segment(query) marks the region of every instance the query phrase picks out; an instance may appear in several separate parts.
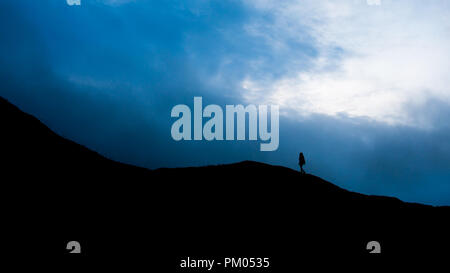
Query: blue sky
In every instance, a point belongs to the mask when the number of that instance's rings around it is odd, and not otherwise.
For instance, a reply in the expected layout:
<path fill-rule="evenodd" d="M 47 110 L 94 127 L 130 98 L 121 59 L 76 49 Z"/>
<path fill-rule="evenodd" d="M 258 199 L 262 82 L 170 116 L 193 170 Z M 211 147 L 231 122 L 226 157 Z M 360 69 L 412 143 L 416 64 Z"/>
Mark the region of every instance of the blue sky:
<path fill-rule="evenodd" d="M 373 1 L 359 0 L 337 1 L 286 1 L 264 0 L 232 1 L 167 1 L 87 0 L 75 1 L 57 0 L 6 0 L 0 2 L 0 94 L 26 111 L 35 115 L 56 132 L 116 160 L 150 168 L 192 166 L 254 160 L 296 168 L 298 152 L 303 151 L 307 161 L 306 170 L 347 189 L 365 193 L 394 196 L 403 200 L 440 205 L 450 205 L 450 89 L 450 3 L 446 1 Z M 170 135 L 170 109 L 178 103 L 192 105 L 194 96 L 202 96 L 205 104 L 276 104 L 280 106 L 280 146 L 276 152 L 259 152 L 259 143 L 246 141 L 242 142 L 175 142 Z"/>

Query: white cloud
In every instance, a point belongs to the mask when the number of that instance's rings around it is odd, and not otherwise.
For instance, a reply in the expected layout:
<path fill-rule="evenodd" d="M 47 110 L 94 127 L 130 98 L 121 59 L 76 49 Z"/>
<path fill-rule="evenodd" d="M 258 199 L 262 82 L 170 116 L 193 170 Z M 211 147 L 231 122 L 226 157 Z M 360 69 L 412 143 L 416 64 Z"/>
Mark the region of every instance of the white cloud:
<path fill-rule="evenodd" d="M 342 1 L 320 1 L 308 0 L 299 2 L 293 1 L 281 5 L 279 1 L 261 0 L 249 2 L 255 7 L 273 15 L 275 20 L 269 29 L 266 25 L 265 30 L 270 29 L 280 35 L 310 43 L 317 49 L 318 55 L 307 69 L 293 71 L 288 75 L 269 82 L 248 75 L 242 84 L 245 91 L 244 98 L 254 103 L 276 103 L 286 110 L 293 110 L 303 116 L 315 113 L 335 116 L 341 114 L 353 117 L 365 117 L 391 124 L 404 124 L 419 127 L 429 127 L 423 120 L 411 115 L 407 108 L 412 105 L 418 107 L 425 104 L 428 99 L 436 99 L 450 103 L 450 5 L 444 1 L 427 2 L 421 1 L 383 1 L 382 5 L 368 5 L 364 0 Z M 268 38 L 267 43 L 273 43 L 273 48 L 282 48 L 283 40 L 272 41 Z M 252 29 L 254 36 L 258 29 L 259 23 L 255 22 L 246 29 Z M 306 30 L 310 38 L 309 42 L 304 39 Z"/>
<path fill-rule="evenodd" d="M 66 0 L 67 4 L 71 6 L 74 5 L 81 5 L 81 0 Z"/>
<path fill-rule="evenodd" d="M 368 5 L 381 5 L 381 0 L 368 0 L 366 1 Z"/>

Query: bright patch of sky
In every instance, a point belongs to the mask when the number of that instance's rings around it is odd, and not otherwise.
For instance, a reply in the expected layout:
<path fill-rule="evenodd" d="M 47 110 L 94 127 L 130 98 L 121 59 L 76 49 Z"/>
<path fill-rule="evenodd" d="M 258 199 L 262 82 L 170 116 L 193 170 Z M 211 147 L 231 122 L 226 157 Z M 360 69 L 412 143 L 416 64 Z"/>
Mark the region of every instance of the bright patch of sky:
<path fill-rule="evenodd" d="M 390 1 L 386 0 L 375 3 L 363 1 L 291 1 L 251 0 L 247 3 L 273 16 L 274 20 L 270 25 L 253 22 L 246 27 L 251 35 L 264 35 L 266 41 L 279 50 L 283 50 L 283 41 L 287 39 L 296 39 L 300 42 L 311 44 L 318 52 L 318 56 L 312 60 L 309 68 L 293 70 L 287 75 L 269 81 L 248 75 L 242 82 L 242 87 L 246 92 L 243 97 L 249 102 L 278 104 L 287 112 L 305 116 L 316 113 L 334 116 L 364 117 L 392 125 L 398 124 L 430 129 L 433 125 L 430 121 L 410 112 L 409 107 L 423 107 L 431 98 L 450 104 L 450 36 L 449 3 L 445 1 Z"/>

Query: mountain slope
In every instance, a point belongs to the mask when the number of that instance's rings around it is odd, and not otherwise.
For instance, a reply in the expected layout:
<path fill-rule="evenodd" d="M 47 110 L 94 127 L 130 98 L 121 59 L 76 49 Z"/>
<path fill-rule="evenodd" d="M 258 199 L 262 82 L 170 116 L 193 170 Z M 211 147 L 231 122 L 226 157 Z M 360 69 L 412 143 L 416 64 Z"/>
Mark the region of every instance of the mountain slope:
<path fill-rule="evenodd" d="M 288 168 L 247 161 L 234 164 L 191 168 L 149 170 L 112 161 L 78 144 L 58 136 L 35 118 L 24 113 L 4 99 L 0 99 L 0 112 L 2 173 L 5 191 L 9 197 L 6 206 L 15 242 L 36 241 L 43 247 L 42 253 L 60 253 L 68 239 L 78 238 L 92 256 L 110 258 L 116 255 L 129 257 L 152 256 L 156 263 L 184 255 L 241 255 L 269 255 L 285 266 L 298 261 L 292 257 L 320 257 L 367 253 L 366 244 L 372 240 L 380 241 L 385 255 L 394 254 L 412 255 L 417 253 L 438 254 L 447 253 L 446 244 L 450 242 L 447 220 L 450 215 L 450 207 L 436 207 L 407 203 L 394 198 L 364 195 L 344 190 L 313 175 L 305 175 Z M 22 252 L 19 244 L 17 252 Z"/>

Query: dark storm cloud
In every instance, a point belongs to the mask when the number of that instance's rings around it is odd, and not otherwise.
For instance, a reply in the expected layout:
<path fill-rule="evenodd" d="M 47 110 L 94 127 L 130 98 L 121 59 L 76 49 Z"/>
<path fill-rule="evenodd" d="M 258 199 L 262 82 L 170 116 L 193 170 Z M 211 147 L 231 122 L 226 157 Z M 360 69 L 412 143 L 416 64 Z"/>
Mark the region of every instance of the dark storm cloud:
<path fill-rule="evenodd" d="M 192 102 L 193 95 L 203 95 L 208 103 L 222 103 L 224 99 L 209 90 L 200 80 L 197 71 L 203 76 L 209 68 L 203 62 L 198 69 L 181 42 L 190 20 L 180 17 L 177 12 L 153 6 L 152 9 L 142 10 L 138 7 L 127 9 L 120 15 L 115 14 L 115 9 L 92 4 L 91 17 L 84 13 L 75 16 L 64 4 L 41 5 L 31 1 L 17 5 L 5 1 L 2 11 L 5 15 L 2 20 L 18 27 L 7 29 L 1 37 L 10 46 L 2 51 L 2 94 L 23 109 L 36 115 L 49 126 L 59 133 L 115 159 L 152 168 L 156 167 L 211 163 L 219 161 L 233 162 L 234 157 L 226 155 L 227 148 L 214 144 L 206 144 L 204 156 L 195 159 L 196 150 L 205 146 L 201 143 L 180 144 L 173 141 L 170 136 L 170 110 L 173 105 Z M 206 36 L 216 34 L 197 25 L 193 18 L 191 23 L 193 32 L 204 32 Z M 241 147 L 232 149 L 236 153 L 242 153 L 241 159 L 252 158 L 245 155 L 243 145 L 233 145 Z M 133 13 L 132 20 L 126 21 L 122 19 L 128 12 Z M 211 146 L 218 147 L 214 154 L 208 156 Z M 216 93 L 231 91 L 224 88 Z M 56 14 L 47 18 L 47 14 Z"/>

